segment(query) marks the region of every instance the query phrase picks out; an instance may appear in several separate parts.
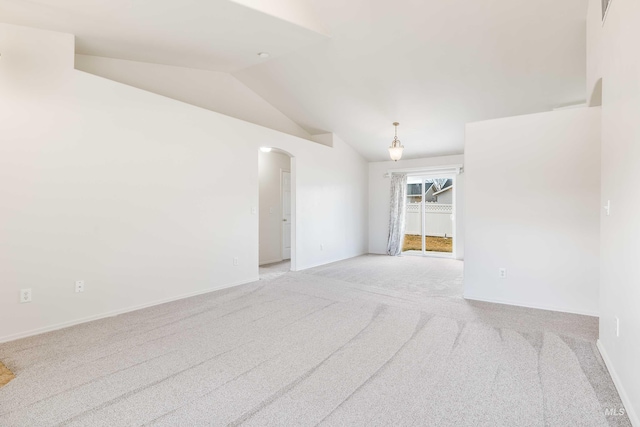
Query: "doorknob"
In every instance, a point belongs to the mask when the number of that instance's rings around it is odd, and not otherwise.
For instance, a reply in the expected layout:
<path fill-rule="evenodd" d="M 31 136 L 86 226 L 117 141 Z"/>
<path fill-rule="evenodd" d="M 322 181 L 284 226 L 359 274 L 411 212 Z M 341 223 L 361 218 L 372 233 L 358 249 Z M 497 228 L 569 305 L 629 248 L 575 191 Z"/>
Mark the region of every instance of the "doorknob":
<path fill-rule="evenodd" d="M 288 219 L 283 219 L 283 222 L 286 222 L 287 220 Z"/>

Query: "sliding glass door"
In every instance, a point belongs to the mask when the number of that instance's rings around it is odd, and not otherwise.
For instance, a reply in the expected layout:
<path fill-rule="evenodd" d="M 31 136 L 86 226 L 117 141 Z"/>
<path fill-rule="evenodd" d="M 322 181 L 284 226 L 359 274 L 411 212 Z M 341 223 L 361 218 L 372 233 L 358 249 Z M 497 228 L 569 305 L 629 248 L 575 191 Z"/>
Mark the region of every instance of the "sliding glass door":
<path fill-rule="evenodd" d="M 453 256 L 454 252 L 455 212 L 455 176 L 409 176 L 407 187 L 407 203 L 405 236 L 403 244 L 403 253 L 418 254 L 440 256 Z"/>

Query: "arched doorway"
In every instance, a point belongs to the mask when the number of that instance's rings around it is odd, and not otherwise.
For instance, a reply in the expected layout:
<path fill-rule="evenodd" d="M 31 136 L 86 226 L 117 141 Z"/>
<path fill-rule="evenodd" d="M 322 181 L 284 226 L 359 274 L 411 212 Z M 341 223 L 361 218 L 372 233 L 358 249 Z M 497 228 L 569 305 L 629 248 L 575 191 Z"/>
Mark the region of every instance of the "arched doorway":
<path fill-rule="evenodd" d="M 273 278 L 295 269 L 295 183 L 294 159 L 288 152 L 272 147 L 261 147 L 259 153 L 258 172 L 259 182 L 259 229 L 258 238 L 260 279 Z"/>

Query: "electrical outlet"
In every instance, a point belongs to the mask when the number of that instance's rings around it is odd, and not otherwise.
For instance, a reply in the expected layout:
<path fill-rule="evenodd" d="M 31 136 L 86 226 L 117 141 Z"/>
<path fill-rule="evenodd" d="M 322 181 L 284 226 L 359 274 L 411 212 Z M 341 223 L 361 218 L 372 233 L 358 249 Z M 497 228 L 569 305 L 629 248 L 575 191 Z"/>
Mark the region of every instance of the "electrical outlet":
<path fill-rule="evenodd" d="M 20 294 L 20 303 L 27 303 L 32 301 L 32 291 L 29 287 L 28 289 L 21 289 Z"/>
<path fill-rule="evenodd" d="M 499 268 L 499 278 L 504 279 L 507 277 L 507 272 L 506 268 Z"/>
<path fill-rule="evenodd" d="M 618 317 L 615 317 L 616 325 L 616 337 L 620 337 L 620 321 Z"/>
<path fill-rule="evenodd" d="M 324 245 L 322 244 L 320 244 L 320 250 L 323 251 L 324 247 Z"/>
<path fill-rule="evenodd" d="M 611 212 L 611 204 L 610 200 L 607 200 L 607 202 L 605 206 L 604 207 L 605 213 L 606 211 L 606 216 L 610 216 Z"/>
<path fill-rule="evenodd" d="M 79 280 L 75 282 L 75 293 L 84 292 L 84 288 L 85 284 L 83 280 Z"/>
<path fill-rule="evenodd" d="M 234 266 L 238 266 L 239 264 L 239 259 L 236 257 L 234 257 L 233 260 L 233 264 Z"/>
<path fill-rule="evenodd" d="M 256 215 L 257 213 L 257 208 L 255 207 L 251 207 L 251 213 L 252 215 Z"/>

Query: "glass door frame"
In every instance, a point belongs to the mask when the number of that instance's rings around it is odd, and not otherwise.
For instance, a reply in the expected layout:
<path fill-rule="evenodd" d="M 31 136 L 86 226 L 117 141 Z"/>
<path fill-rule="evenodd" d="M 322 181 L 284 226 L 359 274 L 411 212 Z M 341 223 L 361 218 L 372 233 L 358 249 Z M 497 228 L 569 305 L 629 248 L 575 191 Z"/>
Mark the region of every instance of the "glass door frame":
<path fill-rule="evenodd" d="M 456 201 L 457 191 L 457 174 L 453 173 L 418 173 L 407 175 L 411 178 L 417 178 L 421 180 L 420 184 L 421 188 L 421 247 L 421 251 L 412 250 L 402 252 L 403 255 L 424 256 L 446 258 L 456 258 L 457 215 L 457 205 Z M 425 184 L 426 180 L 434 178 L 444 178 L 452 180 L 452 211 L 451 215 L 452 227 L 452 252 L 438 252 L 426 250 L 426 236 L 425 232 L 426 228 L 425 191 L 426 193 Z"/>

